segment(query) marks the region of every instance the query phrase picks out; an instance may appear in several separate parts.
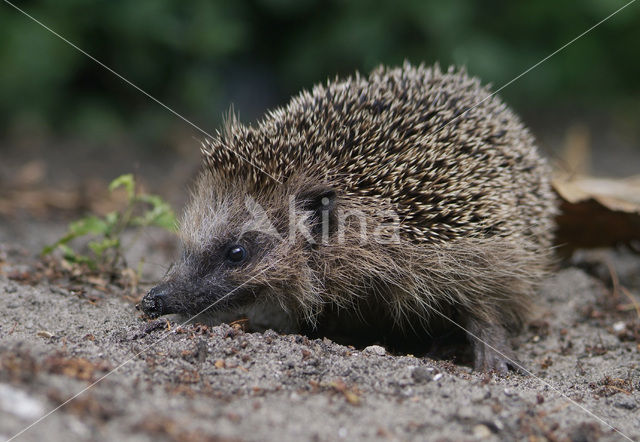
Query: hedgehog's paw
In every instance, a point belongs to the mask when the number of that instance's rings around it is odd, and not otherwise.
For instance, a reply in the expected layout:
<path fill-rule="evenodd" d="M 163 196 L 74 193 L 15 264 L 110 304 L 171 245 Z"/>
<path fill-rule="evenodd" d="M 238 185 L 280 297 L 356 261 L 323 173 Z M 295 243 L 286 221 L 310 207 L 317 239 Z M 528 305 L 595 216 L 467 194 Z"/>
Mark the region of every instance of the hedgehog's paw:
<path fill-rule="evenodd" d="M 509 344 L 506 331 L 503 326 L 480 321 L 473 320 L 468 324 L 467 335 L 473 347 L 474 363 L 474 369 L 479 371 L 490 372 L 492 371 L 502 375 L 506 375 L 510 369 L 521 374 L 527 373 L 523 366 L 518 360 L 513 350 Z"/>

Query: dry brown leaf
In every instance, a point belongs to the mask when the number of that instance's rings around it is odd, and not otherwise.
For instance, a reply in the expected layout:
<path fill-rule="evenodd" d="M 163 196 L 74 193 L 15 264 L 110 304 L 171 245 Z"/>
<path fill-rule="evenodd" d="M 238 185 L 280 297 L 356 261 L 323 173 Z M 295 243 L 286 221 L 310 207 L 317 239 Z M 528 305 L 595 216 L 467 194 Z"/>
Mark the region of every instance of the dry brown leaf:
<path fill-rule="evenodd" d="M 599 178 L 584 176 L 580 176 L 572 178 L 557 178 L 553 180 L 553 186 L 557 193 L 565 200 L 571 203 L 576 203 L 583 202 L 589 199 L 593 199 L 611 210 L 640 214 L 640 175 L 622 179 L 608 178 Z"/>
<path fill-rule="evenodd" d="M 332 388 L 336 391 L 344 395 L 346 401 L 352 405 L 360 405 L 361 400 L 359 395 L 357 394 L 357 390 L 355 387 L 349 388 L 340 378 L 329 383 L 328 386 Z"/>
<path fill-rule="evenodd" d="M 86 279 L 87 282 L 97 288 L 100 289 L 106 290 L 108 282 L 107 280 L 101 277 L 97 276 L 88 276 Z"/>
<path fill-rule="evenodd" d="M 640 175 L 623 179 L 607 178 L 598 178 L 585 176 L 567 177 L 556 177 L 553 181 L 553 187 L 561 201 L 561 214 L 557 217 L 558 227 L 557 239 L 560 246 L 569 251 L 581 247 L 601 247 L 640 240 Z"/>
<path fill-rule="evenodd" d="M 97 371 L 105 371 L 111 368 L 106 363 L 102 362 L 94 363 L 84 358 L 67 358 L 60 356 L 51 356 L 45 361 L 45 365 L 50 372 L 63 375 L 81 380 L 89 381 L 94 379 L 94 373 Z"/>

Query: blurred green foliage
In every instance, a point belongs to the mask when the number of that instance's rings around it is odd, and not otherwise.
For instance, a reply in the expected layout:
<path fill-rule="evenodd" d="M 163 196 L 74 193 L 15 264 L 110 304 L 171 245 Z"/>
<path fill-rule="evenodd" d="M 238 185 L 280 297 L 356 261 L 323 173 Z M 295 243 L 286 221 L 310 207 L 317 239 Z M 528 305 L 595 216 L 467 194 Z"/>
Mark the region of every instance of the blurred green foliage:
<path fill-rule="evenodd" d="M 379 64 L 398 64 L 404 61 L 466 65 L 469 71 L 498 88 L 620 7 L 625 2 L 597 0 L 575 1 L 537 0 L 533 2 L 451 0 L 447 1 L 283 0 L 230 1 L 226 0 L 138 0 L 134 2 L 118 0 L 42 0 L 18 2 L 20 7 L 140 87 L 207 130 L 215 128 L 224 112 L 233 101 L 244 120 L 258 117 L 267 106 L 283 104 L 290 95 L 328 77 L 369 70 Z M 152 101 L 5 3 L 0 6 L 0 130 L 11 132 L 38 127 L 63 135 L 105 138 L 125 133 L 143 140 L 162 139 L 181 122 Z M 620 106 L 638 112 L 640 65 L 637 49 L 640 38 L 640 3 L 632 5 L 500 93 L 518 108 L 551 108 L 564 101 L 579 106 Z"/>

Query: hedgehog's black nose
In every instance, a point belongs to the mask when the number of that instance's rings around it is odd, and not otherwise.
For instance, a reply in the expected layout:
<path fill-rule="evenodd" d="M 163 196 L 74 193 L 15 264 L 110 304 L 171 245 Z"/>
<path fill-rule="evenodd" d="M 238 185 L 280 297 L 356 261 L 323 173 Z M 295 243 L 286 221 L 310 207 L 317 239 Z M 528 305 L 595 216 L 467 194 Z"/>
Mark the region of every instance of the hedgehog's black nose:
<path fill-rule="evenodd" d="M 156 318 L 164 314 L 168 313 L 166 310 L 165 298 L 168 290 L 162 286 L 157 286 L 153 288 L 145 295 L 140 303 L 140 307 L 145 314 L 152 318 Z"/>

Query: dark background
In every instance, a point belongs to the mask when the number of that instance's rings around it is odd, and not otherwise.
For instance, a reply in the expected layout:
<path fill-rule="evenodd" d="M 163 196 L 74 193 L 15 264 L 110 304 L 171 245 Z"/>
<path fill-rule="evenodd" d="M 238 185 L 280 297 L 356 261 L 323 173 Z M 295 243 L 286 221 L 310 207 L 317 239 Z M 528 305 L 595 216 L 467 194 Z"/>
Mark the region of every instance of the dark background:
<path fill-rule="evenodd" d="M 453 0 L 449 1 L 277 0 L 231 1 L 182 1 L 159 0 L 117 1 L 42 0 L 15 2 L 21 8 L 206 131 L 213 132 L 232 103 L 244 122 L 255 121 L 267 108 L 284 104 L 295 92 L 338 75 L 365 72 L 382 63 L 396 66 L 406 59 L 416 63 L 466 65 L 469 72 L 497 89 L 625 4 L 619 1 L 574 1 L 540 0 L 529 2 Z M 197 169 L 199 141 L 202 134 L 7 4 L 0 3 L 0 185 L 6 188 L 86 188 L 127 172 L 135 172 L 156 191 L 180 203 L 184 185 Z M 634 3 L 499 93 L 532 128 L 544 151 L 557 160 L 567 146 L 578 143 L 586 163 L 583 172 L 621 176 L 638 173 L 640 149 L 640 56 L 640 3 Z"/>

